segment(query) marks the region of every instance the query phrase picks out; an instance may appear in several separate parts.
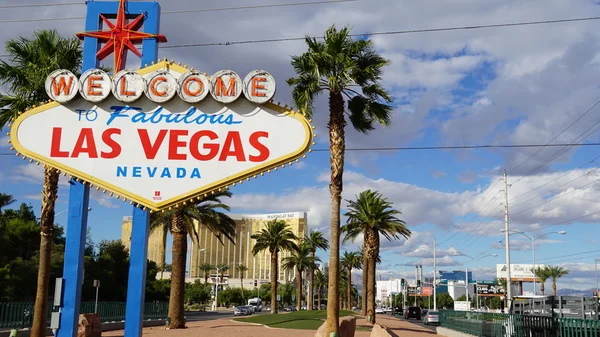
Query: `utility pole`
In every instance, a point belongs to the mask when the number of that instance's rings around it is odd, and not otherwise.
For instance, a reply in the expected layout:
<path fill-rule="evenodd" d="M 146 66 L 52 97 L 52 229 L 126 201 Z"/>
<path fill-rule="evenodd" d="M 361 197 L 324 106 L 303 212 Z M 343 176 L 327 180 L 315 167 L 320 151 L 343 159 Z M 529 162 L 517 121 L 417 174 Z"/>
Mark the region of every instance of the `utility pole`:
<path fill-rule="evenodd" d="M 512 301 L 512 295 L 511 274 L 510 253 L 509 232 L 510 234 L 509 219 L 508 189 L 509 185 L 507 179 L 507 175 L 506 170 L 504 170 L 505 200 L 505 246 L 507 274 L 507 278 L 506 282 L 507 286 L 506 292 L 507 300 L 507 312 L 510 313 L 510 308 Z"/>
<path fill-rule="evenodd" d="M 434 244 L 433 251 L 433 301 L 434 311 L 437 311 L 437 301 L 436 297 L 437 293 L 436 286 L 437 286 L 436 281 L 437 277 L 436 262 L 436 255 L 437 245 L 435 235 L 433 239 Z"/>
<path fill-rule="evenodd" d="M 419 267 L 418 265 L 414 266 L 416 267 L 416 278 L 415 282 L 416 281 L 415 285 L 417 285 L 419 280 Z M 417 295 L 415 292 L 414 301 L 414 306 L 417 306 Z M 416 288 L 415 289 L 416 291 Z"/>

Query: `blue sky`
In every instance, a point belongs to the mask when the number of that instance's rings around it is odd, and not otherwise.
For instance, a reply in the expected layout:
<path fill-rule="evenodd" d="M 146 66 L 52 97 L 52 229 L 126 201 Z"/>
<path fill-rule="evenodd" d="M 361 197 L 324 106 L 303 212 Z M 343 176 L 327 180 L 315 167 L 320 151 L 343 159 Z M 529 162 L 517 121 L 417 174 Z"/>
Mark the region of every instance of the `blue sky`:
<path fill-rule="evenodd" d="M 594 22 L 576 23 L 372 37 L 375 49 L 391 61 L 382 80 L 394 97 L 395 114 L 391 126 L 362 135 L 348 128 L 347 148 L 496 144 L 533 144 L 558 143 L 598 141 L 595 123 L 599 121 L 598 107 L 567 128 L 599 99 L 598 80 L 600 74 L 599 35 Z M 599 164 L 589 162 L 599 154 L 596 146 L 564 149 L 564 153 L 552 159 L 562 148 L 539 149 L 358 151 L 347 151 L 344 196 L 347 200 L 366 188 L 377 189 L 394 202 L 414 234 L 410 240 L 383 244 L 381 270 L 387 275 L 400 275 L 403 264 L 422 263 L 428 276 L 431 269 L 433 236 L 437 237 L 440 269 L 473 268 L 471 260 L 457 255 L 499 254 L 497 258 L 483 258 L 479 264 L 481 279 L 493 279 L 496 263 L 504 263 L 504 248 L 497 246 L 503 226 L 503 183 L 497 181 L 505 168 L 509 173 L 509 198 L 525 195 L 509 201 L 512 228 L 534 235 L 566 229 L 567 235 L 550 235 L 537 241 L 536 258 L 539 263 L 562 264 L 572 272 L 558 286 L 585 289 L 593 288 L 594 257 L 600 256 L 597 239 L 599 216 L 590 216 L 574 222 L 568 220 L 599 211 L 600 185 L 593 182 L 600 178 Z M 359 1 L 335 4 L 182 14 L 167 14 L 173 10 L 228 7 L 241 4 L 233 1 L 206 1 L 201 4 L 185 0 L 174 3 L 160 2 L 164 12 L 161 31 L 170 40 L 166 45 L 319 35 L 331 24 L 351 25 L 355 33 L 585 17 L 600 12 L 595 1 L 488 1 L 467 0 L 430 6 L 425 2 L 386 0 Z M 310 227 L 328 233 L 329 211 L 328 181 L 329 167 L 328 152 L 313 151 L 302 163 L 235 187 L 231 203 L 234 213 L 257 213 L 307 210 Z M 289 57 L 306 51 L 304 41 L 210 47 L 159 49 L 159 54 L 210 73 L 229 68 L 243 75 L 252 69 L 265 69 L 275 76 L 278 85 L 276 101 L 291 104 L 290 90 L 284 81 L 293 75 Z M 83 29 L 83 20 L 41 21 L 32 24 L 1 22 L 6 19 L 76 17 L 85 14 L 85 6 L 66 6 L 58 8 L 42 8 L 37 12 L 15 9 L 0 12 L 0 43 L 20 35 L 30 35 L 33 28 L 55 28 L 67 35 Z M 0 157 L 0 190 L 38 208 L 43 173 L 39 167 L 6 154 Z M 121 217 L 131 215 L 131 208 L 121 201 L 93 192 L 89 222 L 94 241 L 120 238 Z M 327 100 L 316 101 L 317 149 L 327 149 Z M 512 236 L 512 262 L 530 263 L 531 246 L 525 237 Z M 62 180 L 56 211 L 66 210 L 68 191 Z M 4 138 L 0 138 L 0 153 L 10 152 Z M 137 67 L 138 59 L 132 54 L 127 61 Z M 67 220 L 64 214 L 56 219 L 61 224 Z M 278 28 L 265 30 L 265 23 Z"/>

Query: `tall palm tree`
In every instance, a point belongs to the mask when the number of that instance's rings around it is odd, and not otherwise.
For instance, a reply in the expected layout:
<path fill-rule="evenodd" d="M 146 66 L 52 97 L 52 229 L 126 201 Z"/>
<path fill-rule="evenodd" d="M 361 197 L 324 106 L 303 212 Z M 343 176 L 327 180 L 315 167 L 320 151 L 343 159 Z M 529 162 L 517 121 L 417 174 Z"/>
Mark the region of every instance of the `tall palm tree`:
<path fill-rule="evenodd" d="M 367 318 L 370 323 L 375 323 L 375 287 L 376 261 L 379 254 L 380 242 L 380 235 L 389 240 L 404 238 L 407 239 L 411 236 L 411 232 L 407 228 L 405 222 L 396 217 L 402 213 L 392 208 L 393 204 L 376 191 L 367 190 L 360 193 L 355 200 L 347 200 L 348 204 L 348 212 L 344 214 L 347 218 L 346 225 L 341 229 L 345 236 L 344 241 L 353 240 L 364 233 L 364 247 L 363 254 L 367 254 L 368 269 L 367 290 Z"/>
<path fill-rule="evenodd" d="M 327 337 L 333 332 L 339 334 L 339 307 L 336 303 L 339 293 L 337 278 L 340 271 L 339 258 L 340 211 L 343 180 L 345 141 L 346 112 L 354 130 L 365 133 L 373 129 L 376 123 L 389 125 L 393 108 L 388 104 L 393 100 L 380 83 L 382 68 L 390 62 L 376 53 L 370 40 L 366 39 L 353 40 L 347 27 L 337 30 L 333 25 L 325 31 L 324 42 L 307 36 L 305 41 L 309 50 L 299 56 L 293 56 L 291 63 L 297 76 L 286 81 L 293 89 L 292 94 L 296 107 L 310 117 L 313 112 L 313 103 L 316 97 L 324 92 L 329 93 L 329 120 L 328 124 L 330 145 L 331 178 L 330 185 L 331 203 L 331 245 L 329 267 L 329 282 L 326 333 Z M 348 103 L 345 109 L 346 99 Z"/>
<path fill-rule="evenodd" d="M 236 266 L 236 269 L 239 274 L 241 288 L 242 294 L 242 301 L 244 301 L 244 290 L 243 285 L 244 273 L 250 269 L 247 266 L 240 264 Z"/>
<path fill-rule="evenodd" d="M 557 297 L 557 283 L 558 279 L 565 275 L 569 274 L 569 271 L 559 266 L 545 266 L 544 268 L 547 275 L 552 281 L 552 285 L 553 295 Z"/>
<path fill-rule="evenodd" d="M 20 37 L 16 39 L 9 39 L 5 44 L 5 49 L 9 56 L 6 61 L 0 60 L 0 84 L 7 88 L 8 94 L 0 94 L 0 130 L 14 119 L 28 107 L 39 104 L 48 99 L 45 89 L 45 82 L 48 75 L 56 69 L 66 69 L 76 74 L 80 73 L 82 57 L 81 41 L 76 37 L 70 38 L 60 36 L 55 30 L 42 30 L 34 32 L 33 38 Z M 41 337 L 45 336 L 48 294 L 54 221 L 54 211 L 57 194 L 59 175 L 58 170 L 44 165 L 44 177 L 40 218 L 41 233 L 39 262 L 36 295 L 31 332 L 31 337 Z"/>
<path fill-rule="evenodd" d="M 224 197 L 231 197 L 231 192 L 223 191 L 208 196 L 195 203 L 188 203 L 168 211 L 152 213 L 151 222 L 151 228 L 167 226 L 173 238 L 172 255 L 171 287 L 169 301 L 169 310 L 168 315 L 171 319 L 169 327 L 173 329 L 185 328 L 184 310 L 185 273 L 187 246 L 187 235 L 190 234 L 194 242 L 198 242 L 197 223 L 206 226 L 221 242 L 221 235 L 234 242 L 236 222 L 220 210 L 230 211 L 229 206 L 220 201 Z"/>
<path fill-rule="evenodd" d="M 298 238 L 292 231 L 290 227 L 282 220 L 275 219 L 266 223 L 266 227 L 257 232 L 250 237 L 255 240 L 255 244 L 252 250 L 253 256 L 263 251 L 269 251 L 271 258 L 271 314 L 277 314 L 277 291 L 278 269 L 278 256 L 280 251 L 291 251 L 298 250 Z"/>
<path fill-rule="evenodd" d="M 306 235 L 303 242 L 309 247 L 312 259 L 315 259 L 317 249 L 321 249 L 326 250 L 329 248 L 329 243 L 321 231 L 314 231 L 310 231 L 309 235 Z M 312 310 L 314 303 L 313 304 L 314 294 L 313 292 L 314 288 L 314 272 L 315 268 L 311 268 L 309 271 L 309 285 L 307 306 L 307 310 Z"/>
<path fill-rule="evenodd" d="M 302 277 L 303 273 L 307 270 L 312 270 L 316 268 L 315 262 L 320 260 L 311 256 L 311 251 L 309 246 L 303 243 L 299 245 L 297 249 L 292 251 L 290 256 L 283 259 L 282 266 L 287 270 L 296 270 L 297 292 L 297 310 L 300 311 L 302 302 Z"/>
<path fill-rule="evenodd" d="M 200 270 L 203 272 L 205 284 L 208 283 L 208 279 L 211 271 L 215 269 L 215 266 L 209 263 L 206 263 L 199 266 L 199 270 Z"/>
<path fill-rule="evenodd" d="M 542 294 L 543 296 L 545 292 L 545 283 L 549 277 L 549 276 L 545 267 L 537 267 L 534 271 L 535 276 L 540 280 L 540 290 Z"/>
<path fill-rule="evenodd" d="M 321 271 L 317 269 L 315 274 L 314 277 L 314 285 L 317 291 L 317 301 L 318 307 L 317 305 L 317 310 L 321 310 L 321 304 L 322 290 L 327 284 L 327 275 L 326 275 Z"/>
<path fill-rule="evenodd" d="M 346 269 L 347 276 L 346 277 L 347 281 L 346 292 L 347 308 L 350 310 L 352 307 L 352 298 L 351 294 L 352 290 L 352 275 L 351 273 L 353 269 L 362 269 L 362 254 L 358 252 L 351 252 L 345 251 L 340 261 L 341 266 Z"/>

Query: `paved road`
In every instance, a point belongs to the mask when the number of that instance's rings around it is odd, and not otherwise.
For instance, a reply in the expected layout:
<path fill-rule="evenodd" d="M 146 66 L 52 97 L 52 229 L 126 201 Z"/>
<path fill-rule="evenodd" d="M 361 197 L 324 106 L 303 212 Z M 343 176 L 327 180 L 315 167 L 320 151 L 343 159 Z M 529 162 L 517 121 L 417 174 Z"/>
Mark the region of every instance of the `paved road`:
<path fill-rule="evenodd" d="M 193 321 L 201 321 L 212 320 L 220 318 L 230 317 L 234 317 L 233 308 L 232 310 L 222 311 L 214 312 L 216 311 L 198 312 L 185 312 L 186 321 L 190 322 Z M 251 315 L 259 315 L 266 314 L 269 312 L 264 310 L 261 312 L 255 313 Z"/>
<path fill-rule="evenodd" d="M 421 320 L 412 319 L 408 320 L 406 320 L 403 318 L 397 316 L 393 316 L 388 314 L 384 314 L 385 317 L 393 317 L 399 320 L 406 321 L 419 326 L 430 330 L 435 332 L 436 330 L 437 325 L 427 325 L 423 324 Z"/>

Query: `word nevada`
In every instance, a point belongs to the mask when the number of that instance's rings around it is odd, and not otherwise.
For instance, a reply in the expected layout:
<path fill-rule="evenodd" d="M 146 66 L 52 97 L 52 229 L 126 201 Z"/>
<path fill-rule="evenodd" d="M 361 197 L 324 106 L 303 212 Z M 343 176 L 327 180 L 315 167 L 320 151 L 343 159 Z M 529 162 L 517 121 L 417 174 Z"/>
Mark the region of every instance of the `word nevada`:
<path fill-rule="evenodd" d="M 185 102 L 192 104 L 201 102 L 210 94 L 219 103 L 232 103 L 243 93 L 247 100 L 259 104 L 266 103 L 274 97 L 276 85 L 273 76 L 264 70 L 254 70 L 247 74 L 243 81 L 238 74 L 231 70 L 221 70 L 209 77 L 197 71 L 192 70 L 180 75 L 164 69 L 159 70 L 143 75 L 133 70 L 121 70 L 111 78 L 104 70 L 94 68 L 84 72 L 79 79 L 72 72 L 63 69 L 52 72 L 47 78 L 45 84 L 46 92 L 51 99 L 59 103 L 67 103 L 75 99 L 78 93 L 84 99 L 93 103 L 102 102 L 112 94 L 117 100 L 126 103 L 136 102 L 143 94 L 151 101 L 159 104 L 167 102 L 177 95 Z"/>

